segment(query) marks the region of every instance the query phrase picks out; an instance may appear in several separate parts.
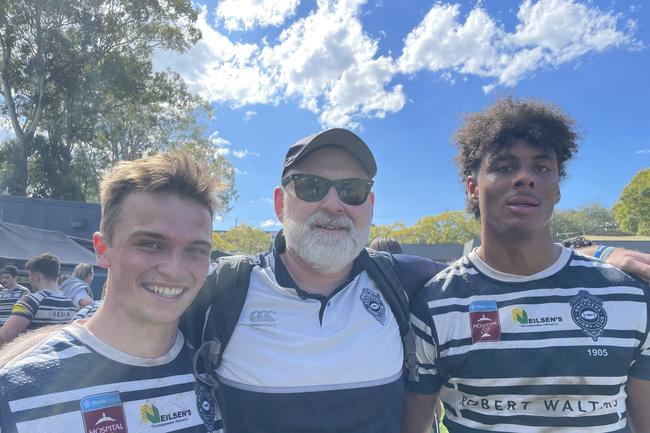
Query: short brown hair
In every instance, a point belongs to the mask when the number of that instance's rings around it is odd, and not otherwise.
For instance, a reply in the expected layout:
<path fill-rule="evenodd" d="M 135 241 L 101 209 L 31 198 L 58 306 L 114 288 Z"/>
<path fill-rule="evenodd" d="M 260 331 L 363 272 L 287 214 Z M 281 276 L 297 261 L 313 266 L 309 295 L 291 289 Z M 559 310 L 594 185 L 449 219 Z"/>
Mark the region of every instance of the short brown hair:
<path fill-rule="evenodd" d="M 114 227 L 118 217 L 123 200 L 130 194 L 135 192 L 158 193 L 169 192 L 193 200 L 206 207 L 212 217 L 217 207 L 217 194 L 220 186 L 210 172 L 207 166 L 192 159 L 184 152 L 160 153 L 159 154 L 131 161 L 122 161 L 110 170 L 103 178 L 100 184 L 101 217 L 100 230 L 106 237 L 109 242 L 112 238 Z"/>
<path fill-rule="evenodd" d="M 562 179 L 566 174 L 565 163 L 577 153 L 579 135 L 574 128 L 575 122 L 561 111 L 557 106 L 532 99 L 524 100 L 517 100 L 512 97 L 507 97 L 498 100 L 484 111 L 465 115 L 463 123 L 453 137 L 459 152 L 455 159 L 459 167 L 461 179 L 463 183 L 468 176 L 475 175 L 483 158 L 488 154 L 498 153 L 503 147 L 509 147 L 520 140 L 532 146 L 546 150 L 553 150 L 557 157 L 559 173 Z M 467 209 L 478 218 L 480 214 L 478 204 L 467 199 Z"/>
<path fill-rule="evenodd" d="M 74 269 L 72 275 L 77 278 L 83 280 L 87 279 L 89 276 L 93 274 L 93 266 L 87 263 L 79 263 Z"/>
<path fill-rule="evenodd" d="M 7 265 L 0 269 L 0 275 L 3 274 L 8 274 L 15 278 L 18 276 L 18 270 L 16 266 L 14 265 Z"/>
<path fill-rule="evenodd" d="M 46 252 L 33 257 L 25 264 L 25 269 L 31 272 L 37 272 L 43 275 L 47 280 L 57 280 L 60 269 L 60 263 L 58 257 Z"/>

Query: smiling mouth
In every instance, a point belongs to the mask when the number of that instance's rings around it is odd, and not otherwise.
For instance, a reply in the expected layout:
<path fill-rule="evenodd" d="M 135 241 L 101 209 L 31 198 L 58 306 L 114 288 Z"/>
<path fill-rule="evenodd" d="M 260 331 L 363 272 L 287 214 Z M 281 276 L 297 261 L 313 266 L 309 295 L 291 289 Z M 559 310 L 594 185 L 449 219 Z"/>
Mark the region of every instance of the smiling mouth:
<path fill-rule="evenodd" d="M 330 225 L 315 225 L 314 227 L 318 229 L 331 231 L 346 230 L 348 229 L 345 227 Z"/>
<path fill-rule="evenodd" d="M 180 296 L 184 292 L 185 288 L 183 287 L 173 287 L 161 286 L 149 284 L 142 284 L 142 287 L 146 290 L 157 295 L 167 298 L 174 298 Z"/>

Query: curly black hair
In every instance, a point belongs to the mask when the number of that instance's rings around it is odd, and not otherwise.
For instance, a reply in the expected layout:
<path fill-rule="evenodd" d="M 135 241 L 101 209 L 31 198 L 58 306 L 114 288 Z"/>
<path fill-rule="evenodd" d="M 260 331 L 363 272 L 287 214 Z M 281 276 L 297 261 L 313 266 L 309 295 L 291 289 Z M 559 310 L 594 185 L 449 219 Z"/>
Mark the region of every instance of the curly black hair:
<path fill-rule="evenodd" d="M 505 147 L 509 147 L 517 141 L 521 140 L 534 147 L 554 150 L 558 161 L 560 178 L 566 176 L 565 163 L 577 153 L 579 135 L 575 128 L 575 121 L 562 112 L 557 106 L 532 99 L 518 100 L 510 96 L 498 100 L 482 112 L 465 114 L 463 123 L 454 135 L 454 141 L 459 151 L 454 161 L 458 164 L 462 183 L 471 175 L 475 175 L 485 155 L 497 153 Z M 479 218 L 480 214 L 478 204 L 467 199 L 467 210 Z"/>

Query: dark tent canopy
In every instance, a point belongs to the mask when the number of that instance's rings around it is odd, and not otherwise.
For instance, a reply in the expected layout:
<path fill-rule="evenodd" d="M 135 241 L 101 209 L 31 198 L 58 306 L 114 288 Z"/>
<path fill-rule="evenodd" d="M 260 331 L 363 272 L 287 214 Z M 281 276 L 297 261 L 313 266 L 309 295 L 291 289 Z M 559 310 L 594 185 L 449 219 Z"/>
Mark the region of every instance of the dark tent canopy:
<path fill-rule="evenodd" d="M 93 253 L 79 245 L 62 232 L 46 230 L 5 222 L 0 222 L 0 258 L 19 260 L 28 260 L 32 257 L 44 252 L 48 252 L 57 256 L 62 264 L 75 265 L 79 263 L 86 263 L 97 265 L 96 258 Z"/>

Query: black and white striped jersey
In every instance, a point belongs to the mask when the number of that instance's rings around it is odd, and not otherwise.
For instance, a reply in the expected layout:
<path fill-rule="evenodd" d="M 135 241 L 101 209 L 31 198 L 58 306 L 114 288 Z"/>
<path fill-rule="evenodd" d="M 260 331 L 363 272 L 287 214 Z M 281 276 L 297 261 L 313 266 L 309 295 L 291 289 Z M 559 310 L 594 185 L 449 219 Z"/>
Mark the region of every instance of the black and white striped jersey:
<path fill-rule="evenodd" d="M 408 385 L 416 393 L 438 393 L 446 408 L 446 423 L 450 433 L 487 431 L 525 433 L 630 432 L 626 417 L 626 384 L 629 376 L 650 381 L 650 353 L 648 337 L 648 310 L 649 290 L 646 284 L 599 260 L 563 249 L 559 259 L 550 267 L 532 276 L 519 276 L 500 272 L 490 267 L 474 252 L 462 258 L 432 279 L 419 294 L 412 307 L 412 321 L 416 334 L 420 381 Z"/>
<path fill-rule="evenodd" d="M 191 354 L 180 331 L 169 353 L 157 358 L 141 358 L 121 352 L 102 342 L 77 322 L 73 322 L 30 351 L 9 362 L 0 372 L 0 432 L 5 433 L 32 433 L 37 432 L 60 433 L 152 433 L 157 432 L 211 433 L 221 431 L 220 417 L 210 388 L 196 382 L 191 369 Z"/>
<path fill-rule="evenodd" d="M 11 314 L 29 319 L 31 324 L 26 328 L 30 330 L 39 328 L 43 326 L 66 323 L 70 322 L 77 310 L 72 301 L 59 290 L 47 289 L 25 295 L 18 301 L 14 305 Z"/>

